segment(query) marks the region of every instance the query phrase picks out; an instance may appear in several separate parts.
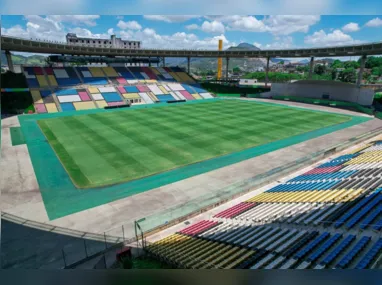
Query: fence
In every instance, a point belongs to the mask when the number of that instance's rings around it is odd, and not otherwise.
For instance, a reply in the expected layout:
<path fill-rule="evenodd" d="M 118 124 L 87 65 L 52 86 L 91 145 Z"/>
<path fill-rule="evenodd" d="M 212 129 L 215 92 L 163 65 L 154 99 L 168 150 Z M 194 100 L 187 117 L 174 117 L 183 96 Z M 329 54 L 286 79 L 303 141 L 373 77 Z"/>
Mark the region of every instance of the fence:
<path fill-rule="evenodd" d="M 334 107 L 345 108 L 355 110 L 369 115 L 373 115 L 373 109 L 361 106 L 361 105 L 355 103 L 347 102 L 337 101 L 322 99 L 318 99 L 302 97 L 292 96 L 273 96 L 272 99 L 290 101 L 312 104 L 322 105 Z"/>
<path fill-rule="evenodd" d="M 72 268 L 81 263 L 85 260 L 100 256 L 111 249 L 120 247 L 124 244 L 135 242 L 135 236 L 125 239 L 124 226 L 119 227 L 119 230 L 115 229 L 102 233 L 92 233 L 65 228 L 37 222 L 15 216 L 11 214 L 2 212 L 1 218 L 12 223 L 24 226 L 22 234 L 15 236 L 13 241 L 15 245 L 19 241 L 21 246 L 27 246 L 26 241 L 30 243 L 30 247 L 32 247 L 33 258 L 36 258 L 36 251 L 42 256 L 50 257 L 37 262 L 34 266 L 41 268 Z M 18 256 L 20 260 L 26 259 L 28 254 L 27 250 L 23 251 L 24 256 Z M 33 228 L 27 231 L 25 227 Z"/>

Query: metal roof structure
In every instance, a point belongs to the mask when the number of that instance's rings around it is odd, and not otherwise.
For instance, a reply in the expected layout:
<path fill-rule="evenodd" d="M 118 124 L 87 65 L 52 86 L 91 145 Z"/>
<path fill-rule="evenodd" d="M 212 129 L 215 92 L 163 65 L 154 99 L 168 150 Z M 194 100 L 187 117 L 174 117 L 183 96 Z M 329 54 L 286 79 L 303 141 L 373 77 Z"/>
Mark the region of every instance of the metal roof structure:
<path fill-rule="evenodd" d="M 382 42 L 370 43 L 357 45 L 299 49 L 267 50 L 244 50 L 236 51 L 227 50 L 223 51 L 213 50 L 161 49 L 140 49 L 132 50 L 113 48 L 104 48 L 75 46 L 64 43 L 53 42 L 19 38 L 7 36 L 1 36 L 1 50 L 13 51 L 37 53 L 54 54 L 111 56 L 125 56 L 163 57 L 207 57 L 211 58 L 215 57 L 228 58 L 269 58 L 286 57 L 290 58 L 315 57 L 331 57 L 373 55 L 382 55 Z"/>

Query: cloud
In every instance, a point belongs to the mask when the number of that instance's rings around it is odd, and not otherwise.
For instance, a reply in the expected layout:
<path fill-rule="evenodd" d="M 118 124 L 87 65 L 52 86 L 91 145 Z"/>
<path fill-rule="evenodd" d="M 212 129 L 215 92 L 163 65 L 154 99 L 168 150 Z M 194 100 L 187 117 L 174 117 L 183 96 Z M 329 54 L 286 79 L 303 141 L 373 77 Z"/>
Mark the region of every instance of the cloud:
<path fill-rule="evenodd" d="M 262 44 L 257 42 L 254 42 L 253 45 L 259 48 L 263 47 L 262 46 Z"/>
<path fill-rule="evenodd" d="M 382 19 L 381 19 L 378 17 L 375 18 L 369 21 L 365 24 L 365 26 L 370 27 L 378 27 L 382 26 Z"/>
<path fill-rule="evenodd" d="M 208 22 L 209 21 L 204 21 L 201 27 L 201 30 L 207 33 L 211 33 L 224 34 L 225 30 L 225 29 L 224 25 L 220 22 L 216 21 Z"/>
<path fill-rule="evenodd" d="M 320 21 L 320 16 L 314 15 L 277 15 L 273 16 L 266 17 L 263 21 L 266 26 L 268 31 L 275 35 L 288 35 L 296 32 L 300 32 L 307 33 L 309 30 L 310 26 L 314 25 Z"/>
<path fill-rule="evenodd" d="M 191 25 L 187 25 L 185 28 L 188 30 L 196 30 L 200 28 L 197 24 L 189 24 Z"/>
<path fill-rule="evenodd" d="M 228 40 L 223 34 L 211 37 L 201 38 L 192 33 L 178 32 L 170 35 L 166 35 L 158 34 L 154 29 L 148 28 L 143 29 L 145 30 L 141 30 L 135 31 L 129 30 L 125 31 L 123 30 L 119 32 L 120 36 L 124 39 L 135 40 L 141 41 L 144 48 L 158 48 L 163 49 L 168 48 L 172 49 L 176 48 L 181 49 L 212 49 L 217 50 L 219 38 L 223 40 L 224 47 L 226 48 L 237 44 Z"/>
<path fill-rule="evenodd" d="M 360 30 L 360 28 L 358 24 L 358 23 L 351 22 L 347 24 L 342 27 L 342 31 L 347 32 L 355 32 Z"/>
<path fill-rule="evenodd" d="M 337 29 L 330 33 L 327 33 L 323 30 L 317 31 L 315 32 L 311 35 L 305 37 L 304 40 L 305 43 L 310 45 L 317 46 L 331 46 L 348 45 L 361 43 L 362 42 L 358 40 L 354 40 L 350 35 L 344 33 L 340 30 Z"/>
<path fill-rule="evenodd" d="M 78 36 L 97 38 L 106 37 L 104 38 L 109 38 L 110 34 L 115 31 L 112 29 L 108 29 L 107 33 L 99 34 L 94 34 L 89 30 L 82 27 L 67 27 L 62 23 L 70 20 L 70 16 L 49 16 L 43 17 L 36 15 L 29 15 L 24 17 L 27 22 L 25 28 L 19 25 L 14 26 L 7 29 L 3 27 L 1 30 L 2 34 L 31 39 L 37 39 L 49 41 L 63 42 L 67 41 L 65 37 L 68 32 L 77 33 Z M 93 21 L 99 18 L 95 16 L 89 17 L 73 17 L 75 23 L 93 26 Z"/>
<path fill-rule="evenodd" d="M 272 43 L 264 45 L 263 48 L 264 50 L 271 49 L 277 49 L 275 50 L 282 49 L 288 49 L 296 47 L 293 44 L 293 38 L 290 36 L 284 36 L 282 37 L 275 37 L 274 41 Z"/>
<path fill-rule="evenodd" d="M 138 30 L 142 29 L 142 26 L 136 21 L 131 21 L 125 22 L 121 20 L 120 20 L 117 25 L 117 27 L 124 30 L 129 29 L 134 30 Z"/>
<path fill-rule="evenodd" d="M 228 30 L 244 31 L 251 32 L 263 32 L 267 31 L 267 27 L 266 26 L 263 22 L 252 16 L 241 16 L 243 17 L 236 18 L 232 21 L 229 23 Z"/>
<path fill-rule="evenodd" d="M 75 25 L 79 25 L 84 24 L 88 26 L 96 26 L 96 21 L 94 21 L 100 18 L 100 16 L 98 15 L 50 15 L 46 17 L 58 22 L 64 22 L 69 23 Z"/>
<path fill-rule="evenodd" d="M 193 15 L 144 15 L 144 18 L 148 20 L 159 21 L 163 21 L 168 23 L 172 23 L 185 22 L 194 18 L 198 18 L 201 16 Z"/>
<path fill-rule="evenodd" d="M 287 35 L 298 32 L 302 32 L 307 33 L 310 27 L 320 21 L 320 16 L 314 15 L 282 15 L 268 16 L 261 20 L 253 16 L 242 16 L 235 15 L 231 16 L 206 16 L 209 18 L 217 20 L 224 22 L 228 24 L 227 30 L 241 31 L 248 32 L 269 32 L 275 35 Z"/>

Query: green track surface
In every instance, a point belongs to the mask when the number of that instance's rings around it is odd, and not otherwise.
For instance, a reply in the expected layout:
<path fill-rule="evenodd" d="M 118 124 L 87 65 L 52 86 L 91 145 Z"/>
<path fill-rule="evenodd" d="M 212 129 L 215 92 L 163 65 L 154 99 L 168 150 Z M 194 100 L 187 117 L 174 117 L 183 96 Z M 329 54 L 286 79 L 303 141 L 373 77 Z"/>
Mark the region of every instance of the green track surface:
<path fill-rule="evenodd" d="M 367 117 L 339 115 L 276 104 L 232 99 L 209 99 L 192 101 L 176 104 L 157 104 L 136 106 L 128 109 L 74 111 L 49 114 L 18 116 L 28 148 L 48 216 L 51 220 L 153 189 L 295 144 L 368 121 Z M 78 185 L 89 189 L 80 189 L 74 185 L 73 180 Z M 117 184 L 100 187 L 112 183 Z"/>
<path fill-rule="evenodd" d="M 25 140 L 24 136 L 20 127 L 11 127 L 10 130 L 12 145 L 13 146 L 25 144 Z"/>
<path fill-rule="evenodd" d="M 137 179 L 234 152 L 304 133 L 350 120 L 348 116 L 333 114 L 325 114 L 303 110 L 250 103 L 243 101 L 226 101 L 222 100 L 209 103 L 155 108 L 67 117 L 42 120 L 37 122 L 76 186 L 80 188 L 100 187 Z"/>

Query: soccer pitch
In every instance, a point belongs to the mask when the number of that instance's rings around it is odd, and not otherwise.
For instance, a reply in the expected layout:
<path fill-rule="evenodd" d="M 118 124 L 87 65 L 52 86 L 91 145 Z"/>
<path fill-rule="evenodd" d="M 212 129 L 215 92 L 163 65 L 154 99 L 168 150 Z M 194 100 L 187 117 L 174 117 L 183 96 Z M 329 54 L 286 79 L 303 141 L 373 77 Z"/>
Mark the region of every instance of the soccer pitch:
<path fill-rule="evenodd" d="M 251 102 L 240 100 L 201 101 L 196 104 L 178 104 L 149 108 L 126 109 L 108 112 L 43 119 L 38 121 L 39 126 L 75 185 L 79 188 L 100 187 L 138 179 L 216 157 L 246 149 L 348 121 L 350 116 L 327 113 L 277 105 Z"/>

